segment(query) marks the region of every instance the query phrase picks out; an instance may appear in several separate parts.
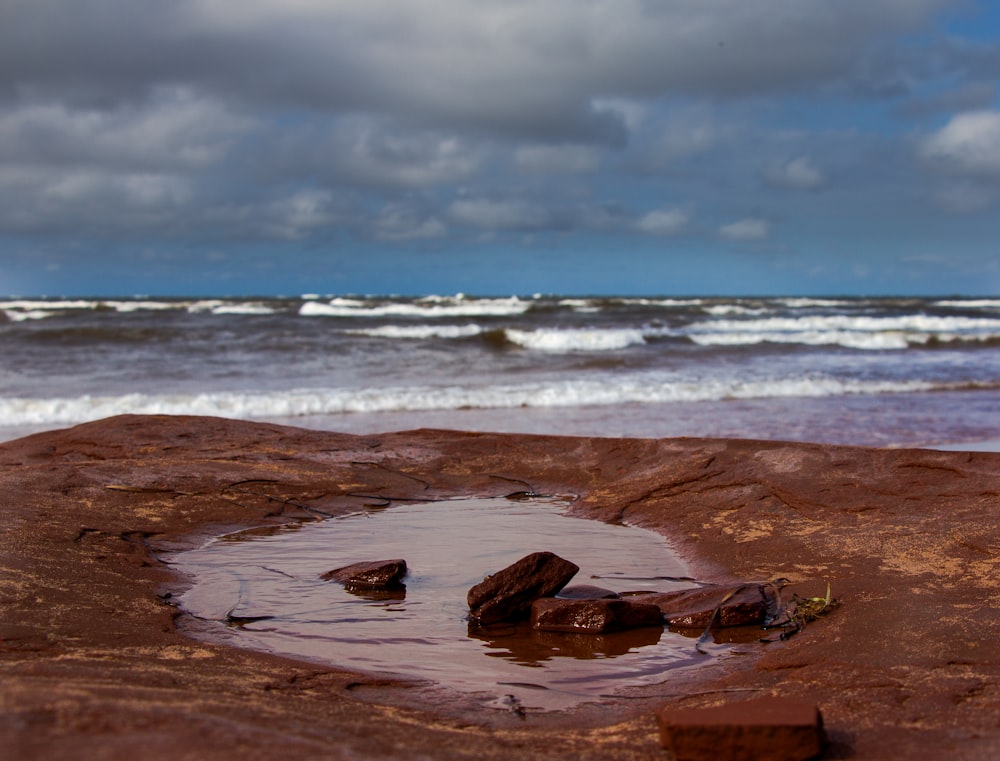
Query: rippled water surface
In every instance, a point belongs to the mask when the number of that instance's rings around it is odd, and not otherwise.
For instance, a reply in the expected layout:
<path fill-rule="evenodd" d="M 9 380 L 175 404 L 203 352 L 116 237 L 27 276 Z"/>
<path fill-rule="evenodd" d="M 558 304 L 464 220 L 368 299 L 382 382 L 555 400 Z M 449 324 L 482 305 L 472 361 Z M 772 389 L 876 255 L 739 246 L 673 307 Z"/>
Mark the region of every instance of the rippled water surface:
<path fill-rule="evenodd" d="M 0 440 L 120 413 L 205 414 L 364 433 L 432 426 L 463 429 L 613 436 L 738 436 L 868 445 L 930 445 L 996 439 L 1000 433 L 1000 299 L 852 298 L 583 298 L 555 296 L 480 298 L 463 296 L 403 297 L 343 297 L 310 295 L 297 298 L 182 300 L 0 300 Z"/>
<path fill-rule="evenodd" d="M 670 670 L 700 661 L 689 638 L 654 627 L 607 635 L 533 633 L 525 626 L 499 625 L 480 630 L 469 629 L 466 593 L 471 586 L 530 552 L 549 550 L 581 566 L 572 583 L 598 584 L 616 591 L 681 588 L 690 584 L 641 578 L 687 576 L 687 567 L 660 536 L 650 531 L 564 516 L 561 505 L 539 500 L 454 500 L 370 511 L 315 523 L 295 524 L 269 536 L 254 532 L 230 535 L 173 558 L 179 569 L 195 578 L 195 584 L 179 601 L 184 610 L 219 624 L 214 633 L 242 646 L 319 660 L 351 670 L 386 673 L 437 683 L 497 706 L 507 693 L 516 694 L 527 708 L 557 709 L 596 699 L 623 687 L 664 682 Z M 357 561 L 405 558 L 409 568 L 403 593 L 350 593 L 342 585 L 318 578 L 325 572 Z M 225 627 L 227 616 L 241 625 Z"/>

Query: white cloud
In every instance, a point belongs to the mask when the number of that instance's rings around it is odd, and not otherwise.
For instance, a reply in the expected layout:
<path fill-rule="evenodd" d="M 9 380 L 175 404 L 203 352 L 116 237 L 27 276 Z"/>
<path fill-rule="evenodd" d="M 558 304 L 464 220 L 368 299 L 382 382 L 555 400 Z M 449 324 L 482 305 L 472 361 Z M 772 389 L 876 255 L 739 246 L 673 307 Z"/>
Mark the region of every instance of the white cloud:
<path fill-rule="evenodd" d="M 734 241 L 756 241 L 766 239 L 771 231 L 768 221 L 758 218 L 745 218 L 732 223 L 719 227 L 719 235 L 724 239 Z"/>
<path fill-rule="evenodd" d="M 375 221 L 375 237 L 381 240 L 392 241 L 404 241 L 437 238 L 444 236 L 447 232 L 445 225 L 435 217 L 423 217 L 415 210 L 402 205 L 394 204 L 382 209 Z"/>
<path fill-rule="evenodd" d="M 684 231 L 689 221 L 689 213 L 678 209 L 660 209 L 649 212 L 638 219 L 636 223 L 637 229 L 645 233 L 653 235 L 674 235 Z"/>
<path fill-rule="evenodd" d="M 0 168 L 0 227 L 22 231 L 33 231 L 130 230 L 137 231 L 165 225 L 182 209 L 187 208 L 196 192 L 188 179 L 167 173 L 143 172 L 115 172 L 89 167 L 70 167 L 65 169 L 38 166 Z"/>
<path fill-rule="evenodd" d="M 339 219 L 332 209 L 333 201 L 332 192 L 325 190 L 310 188 L 297 191 L 285 197 L 270 202 L 262 211 L 263 216 L 261 222 L 265 230 L 272 236 L 292 240 L 303 238 L 314 230 L 334 224 Z"/>
<path fill-rule="evenodd" d="M 515 200 L 459 199 L 452 203 L 449 210 L 451 217 L 460 224 L 491 230 L 509 230 L 538 229 L 546 226 L 549 222 L 549 216 L 546 210 L 527 202 Z"/>
<path fill-rule="evenodd" d="M 329 150 L 333 153 L 332 162 L 354 179 L 369 183 L 409 187 L 421 187 L 460 181 L 470 176 L 480 167 L 482 155 L 469 141 L 452 135 L 422 131 L 406 132 L 390 129 L 370 119 L 358 119 L 344 123 Z"/>
<path fill-rule="evenodd" d="M 660 122 L 647 124 L 650 131 L 655 133 L 651 139 L 650 158 L 656 165 L 665 166 L 682 159 L 707 154 L 737 136 L 737 129 L 732 125 L 723 122 L 713 110 L 705 106 L 698 106 L 671 110 Z"/>
<path fill-rule="evenodd" d="M 655 3 L 644 0 L 549 0 L 545 2 L 410 0 L 387 3 L 268 0 L 138 0 L 110 3 L 105 0 L 74 0 L 53 13 L 48 2 L 20 3 L 12 21 L 0 27 L 0 72 L 16 72 L 15 89 L 126 100 L 156 84 L 183 82 L 203 92 L 226 93 L 243 102 L 334 113 L 381 113 L 438 125 L 464 123 L 499 132 L 552 136 L 574 134 L 596 140 L 618 139 L 613 123 L 627 126 L 628 114 L 604 107 L 608 103 L 699 93 L 711 96 L 758 95 L 813 88 L 853 76 L 859 58 L 891 35 L 905 34 L 950 4 L 947 0 L 770 0 L 766 12 L 745 0 Z M 39 55 L 38 39 L 44 40 L 46 55 Z"/>
<path fill-rule="evenodd" d="M 892 105 L 867 100 L 862 115 L 844 95 L 846 86 L 874 47 L 887 51 L 888 64 L 900 61 L 901 33 L 914 30 L 931 38 L 941 0 L 770 0 L 766 13 L 747 1 L 651 2 L 647 0 L 398 0 L 392 3 L 320 0 L 76 0 L 17 2 L 14 16 L 0 27 L 0 233 L 27 230 L 78 238 L 130 230 L 140 238 L 200 241 L 322 238 L 332 230 L 386 242 L 442 238 L 458 227 L 463 234 L 552 231 L 627 237 L 686 234 L 733 240 L 766 240 L 771 232 L 766 219 L 741 219 L 731 210 L 775 208 L 749 197 L 760 189 L 761 169 L 777 158 L 769 179 L 776 185 L 804 190 L 819 189 L 836 166 L 838 182 L 855 182 L 854 206 L 907 184 L 914 163 L 866 153 L 877 140 L 852 128 Z M 926 139 L 925 156 L 961 172 L 984 167 L 999 150 L 989 130 L 974 133 L 966 115 Z M 821 229 L 851 229 L 845 194 L 826 205 L 804 204 L 788 213 L 815 213 Z M 977 209 L 984 199 L 973 186 L 943 191 L 938 200 L 952 210 Z M 696 230 L 694 213 L 658 205 L 680 198 L 703 217 L 735 222 Z M 884 220 L 906 208 L 919 191 L 892 195 Z M 842 108 L 830 130 L 814 132 L 826 113 L 818 108 Z M 774 127 L 783 123 L 804 128 L 786 141 Z M 925 73 L 913 91 L 934 92 Z"/>
<path fill-rule="evenodd" d="M 777 186 L 801 190 L 814 190 L 823 186 L 826 182 L 826 177 L 818 167 L 807 157 L 801 156 L 785 163 L 774 167 L 765 174 L 767 180 Z"/>
<path fill-rule="evenodd" d="M 940 166 L 954 172 L 971 175 L 1000 175 L 1000 111 L 990 110 L 980 110 L 962 113 L 955 116 L 942 128 L 925 139 L 919 146 L 920 155 Z"/>
<path fill-rule="evenodd" d="M 159 88 L 148 98 L 136 103 L 126 103 L 112 109 L 78 108 L 58 103 L 29 104 L 0 113 L 0 160 L 11 163 L 26 162 L 64 166 L 94 165 L 109 170 L 145 170 L 196 171 L 224 160 L 234 141 L 253 128 L 252 120 L 231 112 L 218 101 L 183 88 Z"/>
<path fill-rule="evenodd" d="M 553 173 L 568 174 L 592 172 L 600 167 L 600 153 L 595 147 L 578 145 L 533 145 L 522 146 L 516 149 L 514 158 L 516 168 L 525 173 L 540 173 L 549 174 Z"/>
<path fill-rule="evenodd" d="M 634 98 L 616 97 L 596 97 L 591 100 L 591 105 L 597 111 L 617 114 L 631 133 L 639 129 L 646 117 L 647 107 L 644 102 Z"/>

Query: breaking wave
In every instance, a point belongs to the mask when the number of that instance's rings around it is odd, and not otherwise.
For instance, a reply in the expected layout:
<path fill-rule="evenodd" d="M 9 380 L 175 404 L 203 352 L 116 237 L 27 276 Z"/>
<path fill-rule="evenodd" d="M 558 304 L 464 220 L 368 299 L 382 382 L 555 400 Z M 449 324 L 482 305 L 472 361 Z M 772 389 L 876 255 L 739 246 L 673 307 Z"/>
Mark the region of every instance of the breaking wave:
<path fill-rule="evenodd" d="M 838 345 L 847 348 L 869 350 L 897 350 L 916 345 L 928 345 L 933 343 L 980 342 L 1000 340 L 1000 320 L 996 318 L 911 314 L 896 317 L 886 316 L 824 315 L 791 318 L 777 317 L 749 320 L 715 320 L 692 324 L 683 331 L 692 341 L 700 345 L 728 346 L 773 343 L 814 345 Z"/>
<path fill-rule="evenodd" d="M 298 312 L 302 317 L 434 317 L 506 316 L 524 314 L 531 306 L 531 301 L 513 297 L 502 299 L 475 299 L 434 297 L 415 301 L 390 301 L 382 303 L 340 298 L 325 301 L 307 301 L 301 305 Z"/>
<path fill-rule="evenodd" d="M 393 339 L 413 340 L 437 338 L 464 338 L 479 335 L 487 331 L 482 326 L 474 324 L 464 325 L 386 325 L 372 328 L 350 329 L 342 331 L 348 334 Z"/>
<path fill-rule="evenodd" d="M 735 380 L 675 381 L 640 375 L 487 386 L 414 386 L 356 389 L 298 390 L 283 392 L 221 392 L 190 394 L 128 394 L 117 396 L 83 396 L 71 398 L 0 398 L 0 418 L 8 425 L 67 425 L 124 413 L 209 415 L 253 419 L 267 419 L 357 413 L 474 409 L 541 408 L 648 403 L 686 402 L 787 397 L 818 397 L 955 390 L 970 390 L 969 383 L 936 383 L 928 381 L 866 381 L 825 377 L 744 381 Z M 976 388 L 987 388 L 982 384 L 970 384 Z"/>
<path fill-rule="evenodd" d="M 528 330 L 506 329 L 505 336 L 512 343 L 531 350 L 556 353 L 564 353 L 584 351 L 602 351 L 617 350 L 645 343 L 645 335 L 641 329 L 595 329 L 577 328 L 575 329 L 544 329 Z"/>

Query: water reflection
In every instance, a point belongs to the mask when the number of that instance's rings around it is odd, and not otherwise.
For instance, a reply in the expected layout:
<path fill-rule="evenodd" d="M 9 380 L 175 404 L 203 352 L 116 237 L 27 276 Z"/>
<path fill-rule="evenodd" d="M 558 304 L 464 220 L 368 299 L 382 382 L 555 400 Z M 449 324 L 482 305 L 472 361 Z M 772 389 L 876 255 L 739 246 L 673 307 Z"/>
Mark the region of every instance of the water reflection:
<path fill-rule="evenodd" d="M 377 588 L 349 585 L 345 585 L 344 590 L 348 593 L 366 601 L 377 602 L 389 600 L 394 601 L 401 601 L 406 599 L 406 584 L 399 583 L 386 588 Z"/>
<path fill-rule="evenodd" d="M 639 648 L 657 645 L 663 633 L 663 628 L 646 627 L 611 633 L 591 634 L 535 631 L 527 621 L 515 624 L 499 625 L 484 627 L 469 625 L 468 637 L 483 643 L 487 650 L 486 656 L 506 659 L 523 666 L 535 666 L 557 658 L 570 658 L 582 660 L 590 660 L 612 658 L 636 652 Z"/>
<path fill-rule="evenodd" d="M 608 634 L 539 633 L 524 624 L 469 629 L 466 593 L 486 576 L 535 551 L 548 550 L 581 566 L 574 580 L 581 584 L 596 576 L 614 592 L 641 589 L 667 591 L 691 586 L 668 579 L 687 577 L 687 568 L 660 536 L 648 531 L 564 516 L 562 505 L 537 499 L 515 501 L 500 498 L 410 505 L 231 536 L 173 558 L 180 571 L 195 579 L 193 586 L 180 597 L 181 607 L 203 620 L 215 621 L 242 646 L 327 662 L 350 670 L 387 673 L 432 682 L 464 692 L 502 696 L 513 682 L 537 686 L 525 703 L 532 708 L 559 709 L 597 698 L 622 687 L 662 682 L 671 668 L 691 664 L 692 643 L 687 638 L 655 627 Z M 405 587 L 390 590 L 352 589 L 320 577 L 335 568 L 383 557 L 405 558 L 409 570 Z"/>

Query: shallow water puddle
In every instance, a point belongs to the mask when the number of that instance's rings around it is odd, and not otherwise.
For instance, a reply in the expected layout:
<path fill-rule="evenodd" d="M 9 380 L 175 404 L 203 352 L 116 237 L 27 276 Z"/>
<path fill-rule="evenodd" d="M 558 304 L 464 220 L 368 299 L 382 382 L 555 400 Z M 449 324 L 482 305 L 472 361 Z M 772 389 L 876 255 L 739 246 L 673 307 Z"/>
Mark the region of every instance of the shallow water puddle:
<path fill-rule="evenodd" d="M 542 500 L 516 501 L 500 498 L 455 500 L 368 511 L 315 523 L 295 524 L 266 536 L 252 530 L 216 539 L 203 548 L 175 555 L 174 566 L 194 579 L 194 585 L 179 598 L 182 608 L 202 619 L 240 624 L 226 628 L 236 645 L 322 661 L 351 670 L 386 673 L 436 683 L 461 692 L 475 693 L 499 706 L 504 694 L 515 693 L 526 708 L 559 709 L 594 700 L 624 687 L 664 682 L 668 670 L 693 663 L 692 640 L 664 630 L 645 628 L 615 634 L 595 635 L 531 632 L 525 624 L 469 629 L 466 594 L 471 585 L 531 552 L 547 549 L 581 566 L 571 584 L 595 584 L 617 591 L 648 589 L 669 590 L 691 585 L 638 578 L 687 576 L 687 567 L 660 536 L 650 531 L 564 516 L 560 504 Z M 322 573 L 354 562 L 404 557 L 409 567 L 403 592 L 353 594 L 338 583 L 319 579 Z"/>

